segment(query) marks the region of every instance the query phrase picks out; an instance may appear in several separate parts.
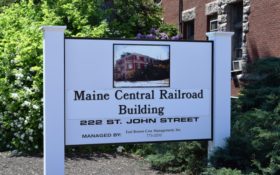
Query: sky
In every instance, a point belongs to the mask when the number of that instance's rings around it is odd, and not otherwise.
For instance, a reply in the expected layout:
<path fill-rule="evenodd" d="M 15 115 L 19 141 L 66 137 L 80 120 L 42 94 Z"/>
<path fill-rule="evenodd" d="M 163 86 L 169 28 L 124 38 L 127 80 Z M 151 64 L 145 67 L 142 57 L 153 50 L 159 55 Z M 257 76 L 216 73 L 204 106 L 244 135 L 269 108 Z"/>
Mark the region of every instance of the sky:
<path fill-rule="evenodd" d="M 114 45 L 115 59 L 116 60 L 120 59 L 121 55 L 124 53 L 128 52 L 133 53 L 137 53 L 145 55 L 161 60 L 165 60 L 169 58 L 169 46 L 160 46 L 142 45 Z"/>

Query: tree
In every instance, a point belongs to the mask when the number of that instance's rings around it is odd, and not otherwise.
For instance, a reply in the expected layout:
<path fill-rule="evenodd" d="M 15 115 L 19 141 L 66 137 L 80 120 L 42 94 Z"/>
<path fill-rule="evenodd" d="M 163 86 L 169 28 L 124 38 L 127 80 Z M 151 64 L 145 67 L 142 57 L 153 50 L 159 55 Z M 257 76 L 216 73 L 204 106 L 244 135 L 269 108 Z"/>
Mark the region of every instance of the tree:
<path fill-rule="evenodd" d="M 12 3 L 16 2 L 16 0 L 1 0 L 0 3 L 0 7 L 6 6 Z"/>
<path fill-rule="evenodd" d="M 137 1 L 133 0 L 105 0 L 105 8 L 104 6 L 106 19 L 108 22 L 110 31 L 108 33 L 109 36 L 114 37 L 133 37 L 139 32 L 143 33 L 147 33 L 152 28 L 158 28 L 162 24 L 161 15 L 161 8 L 156 4 L 155 4 L 153 0 L 141 0 Z"/>
<path fill-rule="evenodd" d="M 280 174 L 280 168 L 280 99 L 280 58 L 265 58 L 257 61 L 247 67 L 246 74 L 243 78 L 244 87 L 239 98 L 234 105 L 232 119 L 232 136 L 227 141 L 227 145 L 223 148 L 216 149 L 216 152 L 212 158 L 212 162 L 214 166 L 219 168 L 222 167 L 236 168 L 248 172 L 253 172 L 259 174 Z"/>

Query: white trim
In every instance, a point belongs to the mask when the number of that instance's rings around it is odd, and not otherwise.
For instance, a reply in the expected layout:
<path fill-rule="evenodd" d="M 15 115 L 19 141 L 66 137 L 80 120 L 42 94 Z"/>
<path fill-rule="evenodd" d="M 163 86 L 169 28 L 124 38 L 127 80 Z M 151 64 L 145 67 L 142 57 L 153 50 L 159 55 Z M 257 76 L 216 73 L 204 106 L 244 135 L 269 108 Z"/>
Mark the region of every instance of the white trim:
<path fill-rule="evenodd" d="M 194 20 L 196 17 L 196 8 L 194 7 L 195 8 L 188 9 L 182 12 L 182 21 L 186 22 L 189 21 Z"/>
<path fill-rule="evenodd" d="M 209 28 L 210 32 L 213 32 L 218 31 L 218 20 L 216 19 L 214 20 L 210 20 L 209 24 Z M 212 23 L 214 23 L 215 22 L 217 27 L 214 29 L 210 28 L 212 27 Z"/>
<path fill-rule="evenodd" d="M 45 32 L 46 32 L 49 31 L 47 32 L 51 31 L 60 32 L 64 32 L 66 28 L 66 26 L 42 26 L 41 29 L 42 30 Z"/>
<path fill-rule="evenodd" d="M 64 26 L 57 26 L 49 27 L 51 26 L 46 26 L 41 28 L 44 32 L 43 52 L 44 62 L 43 64 L 44 68 L 44 79 L 43 77 L 44 87 L 43 93 L 44 101 L 44 111 L 43 113 L 44 123 L 44 175 L 63 175 L 64 173 L 65 146 L 64 140 L 65 136 L 64 119 L 64 30 L 67 28 Z"/>
<path fill-rule="evenodd" d="M 205 14 L 206 16 L 211 15 L 218 12 L 218 2 L 216 1 L 215 1 L 205 4 Z"/>
<path fill-rule="evenodd" d="M 231 60 L 232 40 L 233 32 L 210 32 L 206 34 L 210 40 L 214 41 L 214 88 L 213 86 L 214 92 L 214 97 L 213 102 L 214 100 L 213 135 L 213 140 L 208 142 L 208 157 L 211 156 L 215 148 L 225 146 L 226 138 L 230 137 L 231 123 L 230 101 L 231 93 Z"/>
<path fill-rule="evenodd" d="M 227 36 L 232 37 L 234 34 L 234 32 L 223 32 L 217 31 L 219 32 L 207 32 L 206 34 L 209 38 L 212 37 L 223 36 Z"/>
<path fill-rule="evenodd" d="M 243 60 L 233 60 L 232 63 L 232 71 L 242 71 L 242 69 L 244 62 Z M 238 66 L 235 66 L 236 65 Z"/>

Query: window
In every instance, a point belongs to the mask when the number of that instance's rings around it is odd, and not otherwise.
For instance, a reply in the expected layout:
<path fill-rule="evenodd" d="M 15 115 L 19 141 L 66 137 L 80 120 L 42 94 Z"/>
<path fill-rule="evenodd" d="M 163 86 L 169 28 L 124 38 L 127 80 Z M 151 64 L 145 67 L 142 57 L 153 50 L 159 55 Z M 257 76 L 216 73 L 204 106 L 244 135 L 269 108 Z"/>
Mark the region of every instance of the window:
<path fill-rule="evenodd" d="M 240 3 L 236 3 L 230 4 L 230 6 L 228 8 L 229 12 L 228 17 L 228 30 L 234 32 L 234 35 L 232 39 L 232 50 L 233 56 L 232 54 L 233 60 L 237 60 L 242 59 L 242 48 L 241 50 L 242 44 L 242 32 L 243 10 L 243 4 L 241 1 Z"/>
<path fill-rule="evenodd" d="M 132 69 L 133 68 L 133 64 L 132 63 L 128 63 L 130 64 L 127 64 L 127 69 Z"/>
<path fill-rule="evenodd" d="M 188 21 L 184 23 L 183 36 L 184 39 L 190 40 L 194 40 L 194 20 L 190 21 Z"/>
<path fill-rule="evenodd" d="M 218 24 L 217 20 L 211 20 L 210 23 L 210 32 L 218 31 Z"/>
<path fill-rule="evenodd" d="M 217 14 L 215 14 L 207 16 L 207 31 L 209 32 L 213 32 L 218 31 L 218 25 Z"/>
<path fill-rule="evenodd" d="M 242 59 L 242 51 L 243 53 L 242 46 L 242 35 L 243 31 L 242 27 L 243 15 L 243 3 L 241 2 L 236 2 L 238 3 L 233 3 L 228 6 L 228 11 L 227 22 L 228 20 L 227 30 L 230 31 L 234 32 L 234 35 L 232 39 L 232 72 L 235 72 L 236 75 L 241 73 L 243 69 L 245 63 Z"/>
<path fill-rule="evenodd" d="M 157 4 L 161 4 L 162 2 L 162 0 L 155 0 L 153 1 Z"/>
<path fill-rule="evenodd" d="M 235 48 L 234 52 L 235 51 L 234 55 L 235 53 L 234 57 L 237 59 L 241 59 L 242 57 L 242 49 L 240 48 Z"/>

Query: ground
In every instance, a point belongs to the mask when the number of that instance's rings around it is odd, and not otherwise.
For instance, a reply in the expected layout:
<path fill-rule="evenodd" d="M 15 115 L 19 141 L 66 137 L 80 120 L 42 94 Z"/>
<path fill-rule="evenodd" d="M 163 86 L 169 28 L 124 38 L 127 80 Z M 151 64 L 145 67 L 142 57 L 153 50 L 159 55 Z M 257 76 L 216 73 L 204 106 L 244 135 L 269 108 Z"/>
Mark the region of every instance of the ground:
<path fill-rule="evenodd" d="M 149 165 L 146 161 L 141 158 L 130 155 L 122 154 L 116 154 L 94 153 L 96 154 L 66 157 L 65 162 L 65 174 L 68 175 L 155 175 L 159 174 L 170 175 L 172 174 L 162 173 L 151 169 Z M 43 175 L 43 158 L 40 156 L 11 156 L 11 152 L 0 152 L 0 175 Z"/>

